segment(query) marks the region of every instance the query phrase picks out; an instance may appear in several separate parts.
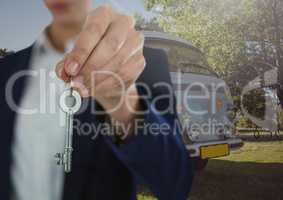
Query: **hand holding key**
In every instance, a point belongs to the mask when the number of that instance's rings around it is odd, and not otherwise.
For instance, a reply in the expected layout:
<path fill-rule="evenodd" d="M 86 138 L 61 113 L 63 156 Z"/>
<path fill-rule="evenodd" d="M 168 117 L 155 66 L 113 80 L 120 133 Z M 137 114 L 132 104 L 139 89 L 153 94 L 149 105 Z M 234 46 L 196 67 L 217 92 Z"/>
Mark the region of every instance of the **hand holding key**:
<path fill-rule="evenodd" d="M 138 94 L 135 86 L 135 82 L 144 69 L 145 65 L 145 60 L 143 54 L 143 47 L 144 39 L 143 35 L 134 29 L 135 22 L 133 17 L 127 16 L 114 11 L 110 6 L 102 6 L 89 13 L 81 32 L 78 36 L 73 49 L 58 65 L 56 70 L 59 77 L 66 82 L 70 81 L 68 77 L 72 77 L 74 87 L 78 89 L 82 96 L 92 96 L 100 103 L 112 118 L 122 123 L 131 123 L 134 117 L 133 111 L 138 110 L 139 108 Z M 121 99 L 128 96 L 127 105 L 124 99 L 121 104 Z M 111 112 L 109 111 L 115 108 L 115 111 Z"/>

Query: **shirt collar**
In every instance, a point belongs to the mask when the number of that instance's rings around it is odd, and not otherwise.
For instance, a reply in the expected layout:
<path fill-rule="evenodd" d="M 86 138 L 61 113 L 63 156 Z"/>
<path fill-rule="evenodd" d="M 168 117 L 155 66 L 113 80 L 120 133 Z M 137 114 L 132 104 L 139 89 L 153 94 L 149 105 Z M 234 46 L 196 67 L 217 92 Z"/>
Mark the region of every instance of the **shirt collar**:
<path fill-rule="evenodd" d="M 37 52 L 41 55 L 45 54 L 46 53 L 51 50 L 53 51 L 57 51 L 55 49 L 50 42 L 47 35 L 47 28 L 45 28 L 41 33 L 37 39 L 35 43 L 35 48 L 36 52 Z"/>
<path fill-rule="evenodd" d="M 43 55 L 47 53 L 53 53 L 61 55 L 66 53 L 70 51 L 70 49 L 72 49 L 74 42 L 75 41 L 72 41 L 68 42 L 65 52 L 60 52 L 54 48 L 54 47 L 51 43 L 48 37 L 47 31 L 48 27 L 46 27 L 41 33 L 37 39 L 35 43 L 35 50 L 40 54 L 38 55 Z"/>

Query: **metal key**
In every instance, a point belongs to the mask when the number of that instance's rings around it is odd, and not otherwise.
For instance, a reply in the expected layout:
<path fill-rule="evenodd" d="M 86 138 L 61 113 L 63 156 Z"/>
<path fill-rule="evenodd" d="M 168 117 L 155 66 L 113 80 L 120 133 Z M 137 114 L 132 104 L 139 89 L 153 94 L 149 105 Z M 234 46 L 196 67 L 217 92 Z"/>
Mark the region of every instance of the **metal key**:
<path fill-rule="evenodd" d="M 57 162 L 58 165 L 64 165 L 64 171 L 67 173 L 71 172 L 72 153 L 73 149 L 72 145 L 73 131 L 73 115 L 80 109 L 81 105 L 81 97 L 79 93 L 71 88 L 67 90 L 66 90 L 61 94 L 60 99 L 60 107 L 63 112 L 66 113 L 66 130 L 65 143 L 64 152 L 62 153 L 58 153 L 54 156 L 58 159 Z"/>

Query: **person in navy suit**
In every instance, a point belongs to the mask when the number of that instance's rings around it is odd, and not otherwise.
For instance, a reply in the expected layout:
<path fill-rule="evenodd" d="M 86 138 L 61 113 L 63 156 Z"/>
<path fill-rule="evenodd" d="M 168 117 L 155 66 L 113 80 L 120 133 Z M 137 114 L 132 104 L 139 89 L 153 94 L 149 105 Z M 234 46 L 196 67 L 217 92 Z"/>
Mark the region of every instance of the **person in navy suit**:
<path fill-rule="evenodd" d="M 0 59 L 0 122 L 1 126 L 0 155 L 0 199 L 7 200 L 132 200 L 137 199 L 138 185 L 146 186 L 159 200 L 187 200 L 193 179 L 193 165 L 182 139 L 180 126 L 175 108 L 174 92 L 170 80 L 167 57 L 164 51 L 145 47 L 143 34 L 135 30 L 135 22 L 132 17 L 118 13 L 109 6 L 101 6 L 92 11 L 91 0 L 44 0 L 45 4 L 54 18 L 34 43 L 29 47 Z M 64 119 L 58 105 L 58 100 L 66 84 L 70 85 L 82 94 L 82 109 L 74 115 L 73 156 L 71 173 L 64 173 L 64 168 L 55 164 L 54 153 L 63 151 L 65 134 Z M 105 131 L 105 127 L 110 127 L 111 131 Z"/>

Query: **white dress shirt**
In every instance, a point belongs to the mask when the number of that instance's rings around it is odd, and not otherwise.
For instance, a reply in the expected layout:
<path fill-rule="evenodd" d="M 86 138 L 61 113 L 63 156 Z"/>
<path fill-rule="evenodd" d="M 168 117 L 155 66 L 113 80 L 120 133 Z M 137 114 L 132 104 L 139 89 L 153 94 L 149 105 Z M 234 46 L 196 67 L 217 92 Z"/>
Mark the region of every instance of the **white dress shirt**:
<path fill-rule="evenodd" d="M 18 200 L 60 200 L 62 196 L 64 177 L 63 166 L 57 166 L 54 156 L 57 152 L 62 152 L 64 147 L 64 142 L 65 130 L 64 128 L 65 116 L 60 109 L 58 104 L 60 94 L 66 87 L 64 83 L 56 77 L 55 72 L 56 63 L 62 59 L 64 55 L 55 50 L 48 41 L 45 31 L 40 36 L 33 47 L 30 65 L 31 75 L 28 79 L 20 107 L 24 109 L 29 109 L 28 114 L 22 113 L 18 114 L 16 122 L 14 143 L 12 147 L 13 157 L 12 172 L 11 170 L 13 187 L 13 199 Z"/>

